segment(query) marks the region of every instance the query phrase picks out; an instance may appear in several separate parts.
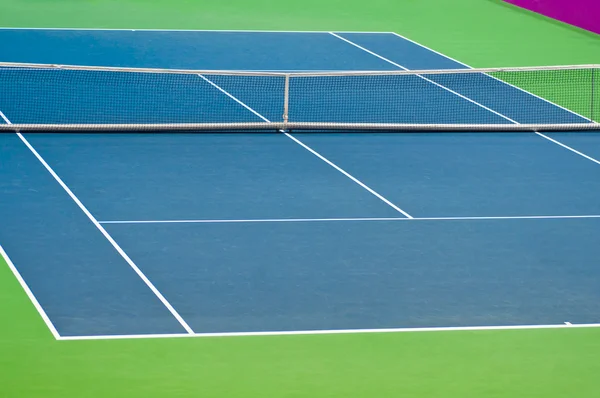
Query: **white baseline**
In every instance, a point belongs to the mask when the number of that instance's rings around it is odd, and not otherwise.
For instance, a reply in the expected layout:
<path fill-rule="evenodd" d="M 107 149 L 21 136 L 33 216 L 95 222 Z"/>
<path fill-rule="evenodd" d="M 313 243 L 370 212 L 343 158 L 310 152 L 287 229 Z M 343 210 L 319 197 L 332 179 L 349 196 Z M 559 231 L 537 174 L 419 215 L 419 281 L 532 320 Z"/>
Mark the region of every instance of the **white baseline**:
<path fill-rule="evenodd" d="M 128 339 L 172 338 L 183 338 L 238 337 L 261 336 L 316 335 L 364 334 L 383 333 L 399 333 L 432 332 L 489 331 L 512 330 L 558 329 L 596 328 L 600 327 L 600 323 L 576 324 L 566 323 L 551 325 L 523 325 L 489 326 L 438 327 L 392 328 L 370 329 L 346 329 L 291 331 L 274 331 L 240 332 L 204 333 L 197 333 L 192 335 L 186 334 L 154 334 L 132 335 L 108 335 L 86 336 L 65 336 L 58 339 L 66 341 L 79 340 L 105 340 Z"/>

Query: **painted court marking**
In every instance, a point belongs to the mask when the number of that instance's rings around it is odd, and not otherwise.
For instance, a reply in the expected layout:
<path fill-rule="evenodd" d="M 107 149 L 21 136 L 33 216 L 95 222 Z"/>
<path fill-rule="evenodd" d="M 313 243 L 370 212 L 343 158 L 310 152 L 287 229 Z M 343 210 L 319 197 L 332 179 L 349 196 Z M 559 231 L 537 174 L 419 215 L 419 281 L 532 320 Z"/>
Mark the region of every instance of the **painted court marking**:
<path fill-rule="evenodd" d="M 11 260 L 6 252 L 0 244 L 0 255 L 8 265 L 13 274 L 27 295 L 37 311 L 52 334 L 56 340 L 62 338 L 41 305 Z"/>
<path fill-rule="evenodd" d="M 59 339 L 60 335 L 44 309 L 27 284 L 21 275 L 21 274 L 2 246 L 0 244 L 0 257 L 2 257 L 23 289 L 33 304 L 38 313 L 56 340 Z M 0 117 L 8 124 L 12 124 L 5 114 L 0 111 Z"/>
<path fill-rule="evenodd" d="M 546 135 L 539 132 L 536 132 L 537 135 L 546 139 L 570 151 L 591 161 L 595 163 L 600 165 L 600 161 L 573 148 L 565 144 Z"/>
<path fill-rule="evenodd" d="M 576 112 L 551 101 L 512 84 L 499 79 L 493 76 L 485 74 L 489 77 L 511 87 L 559 108 L 577 116 L 585 120 L 592 122 L 592 120 Z M 464 66 L 473 70 L 473 67 L 422 44 L 397 33 L 392 32 L 390 33 L 402 39 L 410 42 L 427 50 Z M 557 140 L 551 138 L 541 133 L 536 132 L 537 135 L 550 141 L 591 161 L 600 164 L 600 161 L 573 148 Z"/>
<path fill-rule="evenodd" d="M 2 257 L 9 267 L 15 277 L 23 289 L 55 339 L 60 339 L 60 335 L 50 319 L 41 305 L 23 278 L 6 252 L 0 244 L 0 257 Z M 0 117 L 8 124 L 12 124 L 8 118 L 0 110 Z"/>
<path fill-rule="evenodd" d="M 12 124 L 9 120 L 0 109 L 0 117 L 4 120 L 6 124 Z"/>
<path fill-rule="evenodd" d="M 350 329 L 328 330 L 286 331 L 237 332 L 209 333 L 181 334 L 154 334 L 132 335 L 109 335 L 87 336 L 66 336 L 58 338 L 58 340 L 66 341 L 81 340 L 106 340 L 129 339 L 172 338 L 183 338 L 232 337 L 269 336 L 312 335 L 366 334 L 383 333 L 440 332 L 477 331 L 523 330 L 547 329 L 582 328 L 596 328 L 600 327 L 600 323 L 580 324 L 573 324 L 566 322 L 562 324 L 550 325 L 518 325 L 496 326 L 477 326 L 455 327 L 434 327 L 412 328 L 393 328 L 371 329 Z"/>
<path fill-rule="evenodd" d="M 292 223 L 315 222 L 357 222 L 380 221 L 404 221 L 408 222 L 425 221 L 471 221 L 494 220 L 553 220 L 576 219 L 600 219 L 600 215 L 558 215 L 554 216 L 494 216 L 488 217 L 484 216 L 480 217 L 419 217 L 412 218 L 400 217 L 381 217 L 335 218 L 306 218 L 272 219 L 193 219 L 171 220 L 115 220 L 99 221 L 100 224 L 167 224 L 204 223 L 208 224 L 213 223 Z"/>
<path fill-rule="evenodd" d="M 465 100 L 472 103 L 513 123 L 518 124 L 516 121 L 478 102 L 455 91 L 424 76 L 420 75 L 415 75 L 420 78 Z M 366 48 L 355 43 L 350 40 L 336 34 L 337 33 L 330 32 L 330 34 L 345 42 L 370 54 L 392 65 L 397 67 L 402 70 L 409 71 L 409 69 L 400 64 L 390 60 Z"/>
<path fill-rule="evenodd" d="M 580 117 L 585 120 L 591 121 L 590 119 L 578 113 L 553 102 L 519 87 L 490 75 L 486 74 L 487 76 L 504 84 L 512 87 L 527 94 L 537 98 L 541 100 L 564 110 L 573 114 Z M 458 60 L 442 53 L 422 44 L 397 33 L 393 32 L 388 32 L 402 39 L 410 42 L 429 51 L 434 53 L 468 68 L 473 70 L 473 67 Z"/>
<path fill-rule="evenodd" d="M 2 257 L 25 292 L 37 311 L 55 339 L 59 339 L 60 335 L 50 319 L 41 305 L 23 278 L 6 252 L 0 244 L 0 257 Z M 11 124 L 10 120 L 6 117 L 2 111 L 0 111 L 0 116 L 7 124 Z"/>
<path fill-rule="evenodd" d="M 417 75 L 421 78 L 466 100 L 509 121 L 515 124 L 522 124 L 484 105 L 442 85 L 423 76 Z M 345 38 L 333 32 L 328 32 L 332 35 L 390 64 L 404 70 L 409 70 L 409 69 L 376 53 Z M 546 139 L 585 158 L 594 162 L 600 164 L 600 161 L 597 160 L 558 141 L 536 131 L 537 135 Z M 555 106 L 565 110 L 582 118 L 589 121 L 590 119 L 584 117 L 576 113 L 556 104 L 524 90 L 496 78 L 489 76 L 507 85 L 518 89 L 535 97 L 543 100 Z M 394 33 L 396 36 L 409 41 L 439 55 L 468 67 L 471 68 L 471 67 L 417 43 L 404 37 Z"/>
<path fill-rule="evenodd" d="M 377 192 L 325 157 L 289 133 L 285 132 L 283 134 L 301 146 L 338 171 L 379 199 L 408 218 L 412 218 L 411 215 L 397 206 Z M 207 78 L 202 75 L 197 75 L 215 88 L 246 109 L 266 122 L 270 122 L 268 119 L 259 113 L 230 93 Z"/>
<path fill-rule="evenodd" d="M 108 233 L 70 189 L 21 133 L 15 133 L 19 138 L 27 147 L 58 183 L 97 228 L 110 243 L 114 248 L 150 289 L 189 334 L 193 334 L 194 332 L 189 325 L 185 322 L 181 316 L 151 282 L 117 243 Z M 43 319 L 46 315 L 42 308 L 38 304 L 37 308 Z M 3 117 L 8 124 L 12 124 L 4 114 Z M 32 300 L 35 304 L 38 300 Z M 30 298 L 34 297 L 31 294 Z M 55 328 L 53 326 L 51 330 Z"/>
<path fill-rule="evenodd" d="M 1 246 L 0 253 L 32 302 L 56 340 L 84 340 L 150 338 L 213 337 L 296 335 L 340 334 L 407 332 L 464 331 L 578 328 L 600 327 L 600 324 L 574 324 L 567 322 L 557 325 L 474 326 L 462 327 L 400 328 L 373 329 L 283 331 L 242 332 L 230 333 L 195 333 L 108 233 L 100 224 L 142 224 L 165 223 L 209 223 L 282 222 L 327 222 L 350 221 L 445 221 L 478 220 L 522 220 L 545 219 L 591 219 L 600 218 L 600 215 L 527 216 L 471 217 L 436 217 L 414 218 L 404 211 L 296 138 L 286 132 L 285 135 L 343 174 L 406 217 L 384 218 L 339 218 L 273 219 L 223 220 L 129 220 L 98 221 L 93 216 L 25 138 L 22 134 L 16 133 L 21 140 L 106 238 L 181 324 L 188 333 L 168 334 L 94 336 L 60 336 L 53 324 Z M 242 32 L 319 33 L 330 34 L 353 45 L 402 69 L 409 70 L 332 32 L 264 31 L 240 31 L 204 31 L 208 32 Z M 475 101 L 424 77 L 419 76 L 433 84 L 506 119 L 516 124 L 519 123 Z M 541 133 L 536 133 L 541 137 L 593 162 L 600 164 L 600 161 L 589 156 Z M 264 120 L 268 120 L 238 99 L 203 76 L 198 76 L 242 106 Z M 47 30 L 111 30 L 170 31 L 157 29 L 90 29 L 50 28 Z M 576 113 L 510 84 L 502 82 L 588 120 L 590 120 Z M 449 59 L 453 59 L 393 32 L 393 34 Z M 7 124 L 11 124 L 8 118 L 0 110 L 0 116 Z M 383 33 L 387 32 L 337 32 L 341 33 Z M 194 30 L 172 30 L 176 31 L 196 31 Z M 453 60 L 463 65 L 470 67 L 458 61 Z"/>

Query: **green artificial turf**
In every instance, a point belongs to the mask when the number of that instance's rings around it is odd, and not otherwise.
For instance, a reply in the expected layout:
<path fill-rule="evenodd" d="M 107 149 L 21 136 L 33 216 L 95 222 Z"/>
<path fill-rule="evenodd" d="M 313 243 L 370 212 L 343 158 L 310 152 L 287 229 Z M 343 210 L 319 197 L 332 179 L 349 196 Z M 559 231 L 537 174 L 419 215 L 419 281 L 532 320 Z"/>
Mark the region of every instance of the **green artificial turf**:
<path fill-rule="evenodd" d="M 300 336 L 83 341 L 55 341 L 6 264 L 0 259 L 0 397 L 145 397 L 345 397 L 473 397 L 530 398 L 597 397 L 600 386 L 600 329 L 575 329 Z M 351 0 L 255 1 L 108 0 L 1 0 L 0 5 L 0 26 L 27 27 L 166 28 L 189 29 L 218 29 L 395 31 L 476 67 L 600 63 L 600 37 L 512 7 L 495 0 Z M 565 105 L 583 108 L 577 101 Z M 551 98 L 561 102 L 567 97 Z M 548 91 L 537 94 L 553 95 Z"/>
<path fill-rule="evenodd" d="M 410 397 L 526 397 L 561 398 L 576 393 L 578 397 L 595 397 L 600 386 L 597 376 L 600 371 L 600 329 L 525 330 L 294 336 L 157 339 L 85 341 L 55 341 L 7 267 L 0 265 L 0 312 L 3 326 L 0 335 L 0 397 L 145 397 Z"/>
<path fill-rule="evenodd" d="M 375 31 L 395 31 L 476 67 L 600 63 L 600 36 L 505 4 L 500 0 L 371 0 L 367 2 L 359 0 L 227 0 L 51 0 L 1 0 L 0 5 L 0 26 L 11 27 L 160 28 L 185 29 L 332 30 Z"/>

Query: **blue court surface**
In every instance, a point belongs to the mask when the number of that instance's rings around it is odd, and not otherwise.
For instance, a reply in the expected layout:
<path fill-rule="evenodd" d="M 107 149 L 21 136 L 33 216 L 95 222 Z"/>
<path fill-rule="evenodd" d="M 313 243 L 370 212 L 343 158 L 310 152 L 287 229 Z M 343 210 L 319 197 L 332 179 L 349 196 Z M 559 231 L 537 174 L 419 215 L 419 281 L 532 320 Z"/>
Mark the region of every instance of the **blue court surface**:
<path fill-rule="evenodd" d="M 267 133 L 137 134 L 0 133 L 0 250 L 57 339 L 148 336 L 339 332 L 416 329 L 588 326 L 600 322 L 600 133 L 578 133 Z M 0 61 L 81 65 L 220 70 L 282 71 L 329 71 L 463 68 L 467 66 L 393 33 L 263 32 L 0 29 Z M 181 104 L 198 94 L 208 101 L 200 113 L 204 119 L 256 121 L 281 116 L 260 93 L 224 81 L 186 80 L 177 86 L 177 95 L 169 99 L 147 81 L 121 102 L 101 103 L 107 85 L 75 87 L 77 101 L 60 96 L 62 84 L 43 74 L 29 76 L 23 92 L 4 92 L 0 83 L 0 113 L 4 123 L 69 121 L 75 123 L 147 120 L 151 116 L 118 111 L 142 102 L 161 121 L 183 114 Z M 486 75 L 473 75 L 478 84 L 463 85 L 444 74 L 434 82 L 422 81 L 411 107 L 399 116 L 403 122 L 496 123 L 507 118 L 523 123 L 584 120 L 580 116 Z M 345 98 L 339 121 L 367 121 L 370 97 Z M 340 97 L 306 84 L 303 102 L 341 101 Z M 31 98 L 45 98 L 45 107 L 31 110 Z M 0 82 L 12 76 L 0 72 Z"/>

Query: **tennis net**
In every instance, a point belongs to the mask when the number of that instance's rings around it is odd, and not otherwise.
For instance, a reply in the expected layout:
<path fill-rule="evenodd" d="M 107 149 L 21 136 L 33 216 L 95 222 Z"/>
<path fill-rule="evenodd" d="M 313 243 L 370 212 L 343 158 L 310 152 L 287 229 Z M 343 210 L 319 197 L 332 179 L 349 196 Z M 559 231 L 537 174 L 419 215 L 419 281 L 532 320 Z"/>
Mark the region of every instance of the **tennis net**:
<path fill-rule="evenodd" d="M 600 65 L 407 71 L 381 71 L 281 73 L 100 67 L 36 64 L 0 63 L 0 118 L 0 131 L 214 131 L 307 130 L 474 131 L 517 131 L 600 130 Z"/>

